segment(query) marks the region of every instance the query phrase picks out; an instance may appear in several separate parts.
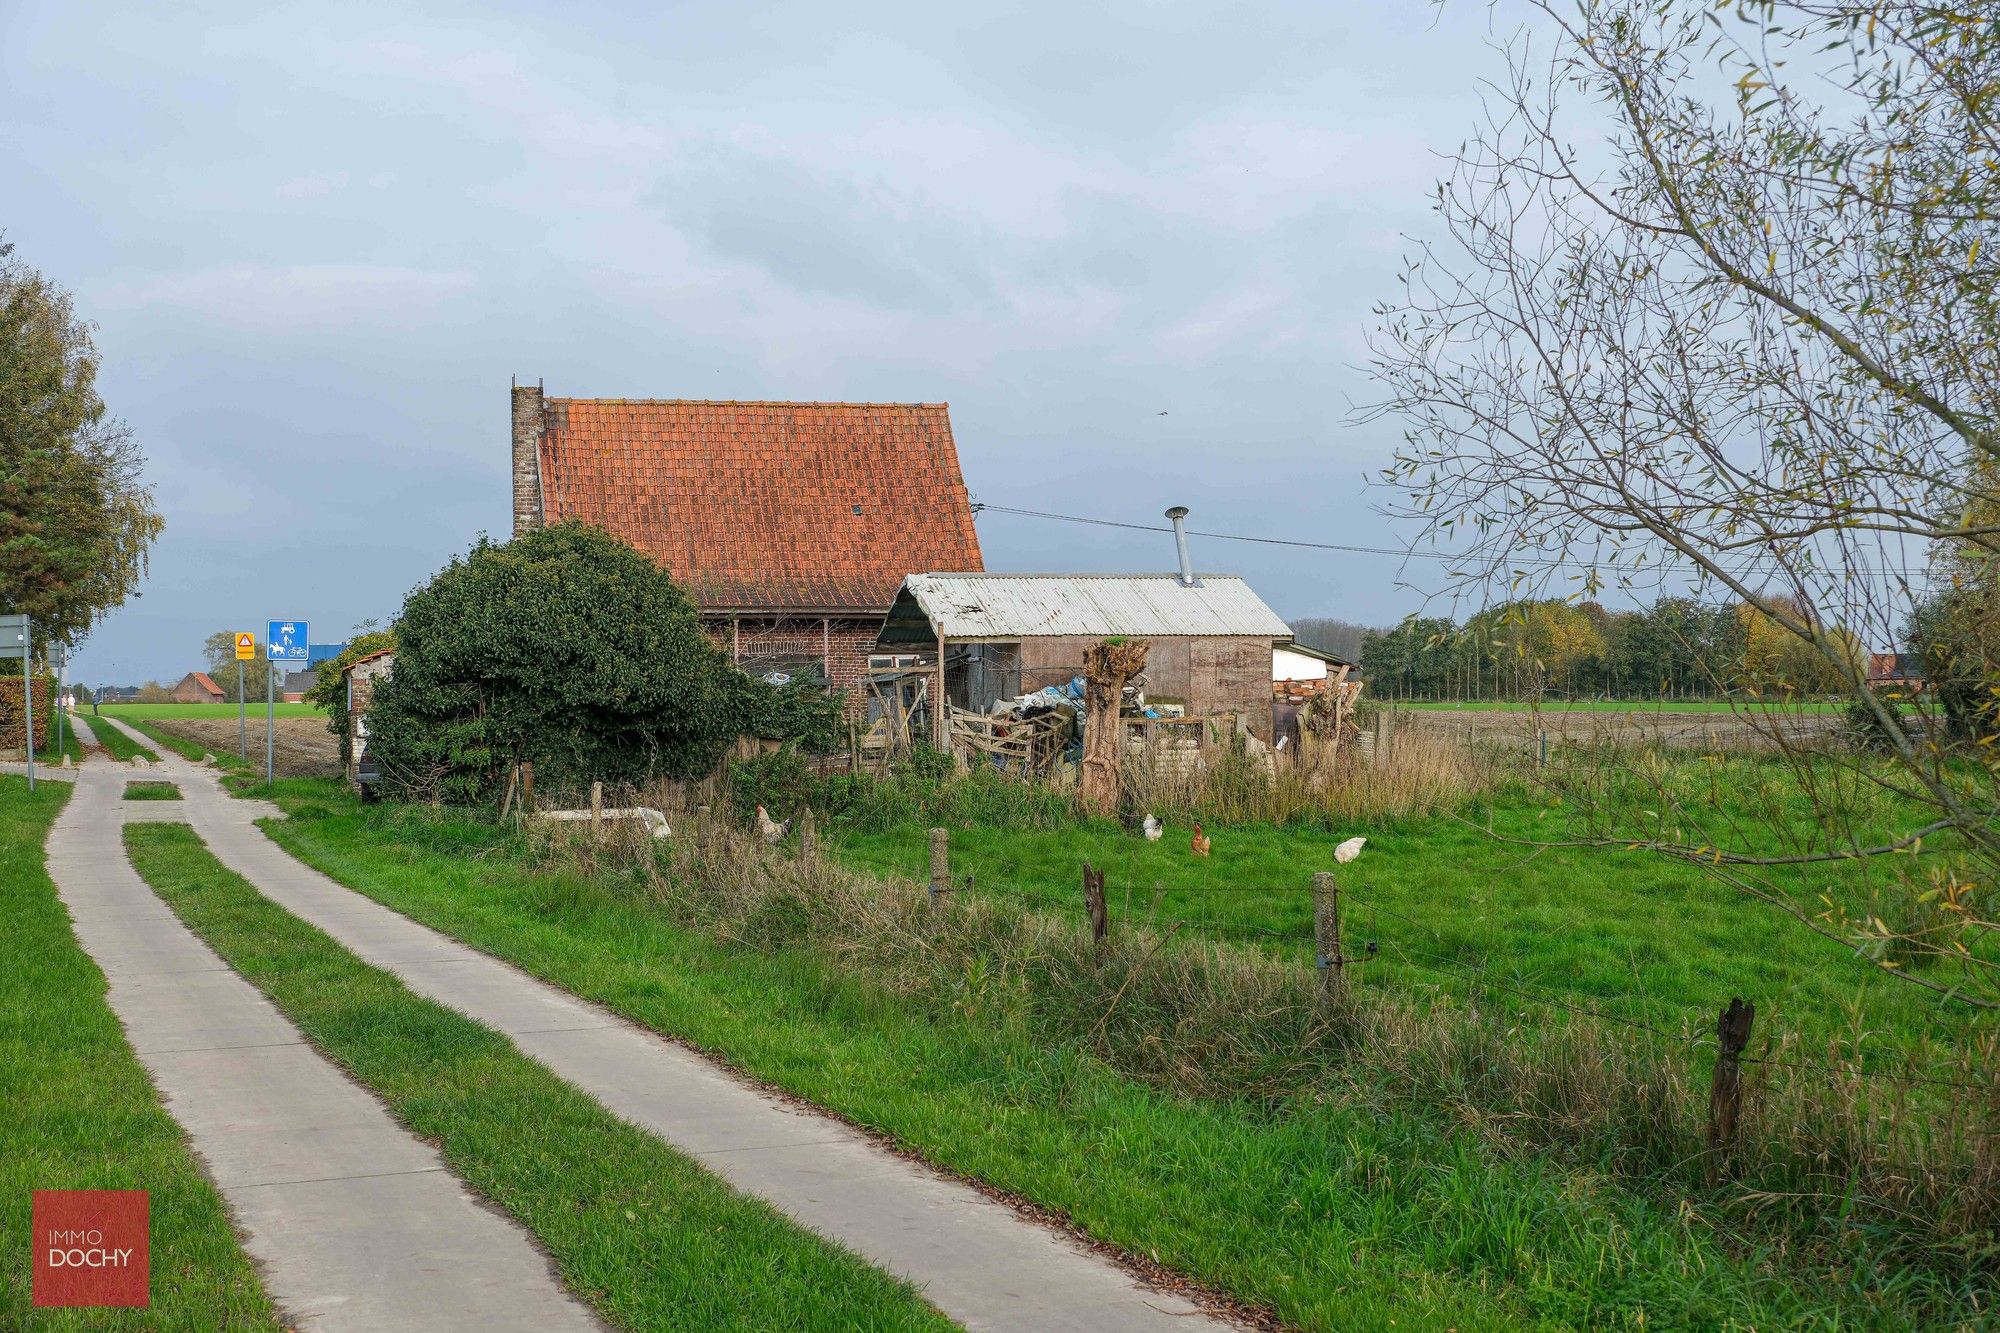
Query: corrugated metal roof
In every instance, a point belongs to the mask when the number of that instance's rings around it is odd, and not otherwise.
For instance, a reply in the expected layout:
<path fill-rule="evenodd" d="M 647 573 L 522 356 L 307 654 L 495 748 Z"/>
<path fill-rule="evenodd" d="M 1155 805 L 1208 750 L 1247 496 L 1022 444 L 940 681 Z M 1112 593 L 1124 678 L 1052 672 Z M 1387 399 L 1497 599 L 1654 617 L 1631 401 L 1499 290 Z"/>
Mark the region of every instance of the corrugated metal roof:
<path fill-rule="evenodd" d="M 1010 639 L 1050 636 L 1218 637 L 1242 636 L 1290 639 L 1292 630 L 1238 576 L 1199 575 L 1195 587 L 1183 586 L 1175 575 L 1027 575 L 934 573 L 910 575 L 903 584 L 883 635 L 888 642 L 891 629 L 915 629 L 913 610 L 949 639 Z"/>

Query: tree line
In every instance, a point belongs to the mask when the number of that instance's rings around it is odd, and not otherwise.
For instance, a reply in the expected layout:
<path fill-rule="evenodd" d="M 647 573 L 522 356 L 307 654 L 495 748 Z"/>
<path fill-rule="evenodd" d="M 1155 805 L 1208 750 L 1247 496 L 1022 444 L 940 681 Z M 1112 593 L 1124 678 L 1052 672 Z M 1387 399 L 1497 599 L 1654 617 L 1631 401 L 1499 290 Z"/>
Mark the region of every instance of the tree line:
<path fill-rule="evenodd" d="M 1372 695 L 1389 698 L 1496 700 L 1540 698 L 1681 699 L 1812 697 L 1837 693 L 1843 678 L 1821 653 L 1789 633 L 1768 613 L 1745 602 L 1717 603 L 1670 595 L 1645 608 L 1613 611 L 1594 601 L 1523 599 L 1486 608 L 1466 618 L 1412 616 L 1394 627 L 1360 634 L 1358 663 Z M 1853 634 L 1835 625 L 1825 632 L 1859 668 L 1866 669 L 1866 649 Z"/>

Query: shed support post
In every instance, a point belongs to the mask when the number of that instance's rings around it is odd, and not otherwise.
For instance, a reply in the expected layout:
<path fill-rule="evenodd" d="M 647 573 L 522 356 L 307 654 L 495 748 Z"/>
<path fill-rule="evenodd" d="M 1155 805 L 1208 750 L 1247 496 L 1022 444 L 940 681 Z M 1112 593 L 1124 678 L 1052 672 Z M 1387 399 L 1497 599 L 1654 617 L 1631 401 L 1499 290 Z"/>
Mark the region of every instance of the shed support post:
<path fill-rule="evenodd" d="M 933 743 L 936 749 L 944 753 L 950 753 L 948 703 L 946 688 L 946 640 L 941 630 L 937 636 L 937 654 L 936 677 L 931 711 L 932 717 Z"/>

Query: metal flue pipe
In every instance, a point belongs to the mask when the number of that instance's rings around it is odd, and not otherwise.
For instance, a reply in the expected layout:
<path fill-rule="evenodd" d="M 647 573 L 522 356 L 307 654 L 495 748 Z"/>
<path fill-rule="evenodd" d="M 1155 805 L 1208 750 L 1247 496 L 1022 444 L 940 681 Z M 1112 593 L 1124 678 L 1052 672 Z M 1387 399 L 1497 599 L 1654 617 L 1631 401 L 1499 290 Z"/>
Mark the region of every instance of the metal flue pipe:
<path fill-rule="evenodd" d="M 1178 554 L 1180 572 L 1179 581 L 1183 586 L 1192 587 L 1197 583 L 1189 553 L 1183 521 L 1189 512 L 1186 506 L 1174 506 L 1166 511 L 1165 515 L 1172 523 Z"/>

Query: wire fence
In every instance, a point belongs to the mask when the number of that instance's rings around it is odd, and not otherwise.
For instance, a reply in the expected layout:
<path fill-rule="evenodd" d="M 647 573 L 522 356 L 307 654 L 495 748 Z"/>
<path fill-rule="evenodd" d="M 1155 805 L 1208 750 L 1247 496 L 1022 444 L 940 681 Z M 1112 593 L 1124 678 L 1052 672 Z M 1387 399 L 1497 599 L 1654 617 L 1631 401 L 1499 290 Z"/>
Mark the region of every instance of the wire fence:
<path fill-rule="evenodd" d="M 1582 1001 L 1572 993 L 1513 977 L 1497 976 L 1492 958 L 1470 962 L 1370 929 L 1369 941 L 1407 967 L 1439 971 L 1475 990 L 1508 995 L 1607 1026 L 1644 1033 L 1654 1039 L 1689 1051 L 1716 1051 L 1719 1039 L 1711 1032 L 1678 1031 Z M 1291 931 L 1226 920 L 1161 905 L 1166 894 L 1244 894 L 1268 898 L 1281 890 L 1243 886 L 1204 886 L 1198 889 L 1174 888 L 1157 882 L 1149 890 L 1123 895 L 1133 918 L 1142 895 L 1146 900 L 1143 919 L 1157 928 L 1184 929 L 1198 935 L 1266 946 L 1273 941 L 1311 949 L 1317 944 L 1310 923 Z M 1741 1062 L 1814 1074 L 1833 1080 L 1865 1079 L 1934 1087 L 2000 1097 L 2000 1079 L 1985 1083 L 1910 1072 L 1744 1053 Z M 975 873 L 962 877 L 962 891 L 1004 898 L 1036 910 L 1088 921 L 1089 914 L 1080 894 L 1073 901 L 1052 890 L 1026 888 Z M 1372 918 L 1387 917 L 1442 940 L 1438 927 L 1379 901 L 1372 894 L 1343 885 L 1339 893 L 1346 909 L 1358 908 Z M 1670 1001 L 1636 990 L 1629 998 L 1643 1007 L 1670 1007 Z M 1371 959 L 1365 956 L 1342 959 L 1349 966 L 1365 966 Z M 1700 1026 L 1712 1029 L 1715 1020 L 1703 1013 Z"/>

